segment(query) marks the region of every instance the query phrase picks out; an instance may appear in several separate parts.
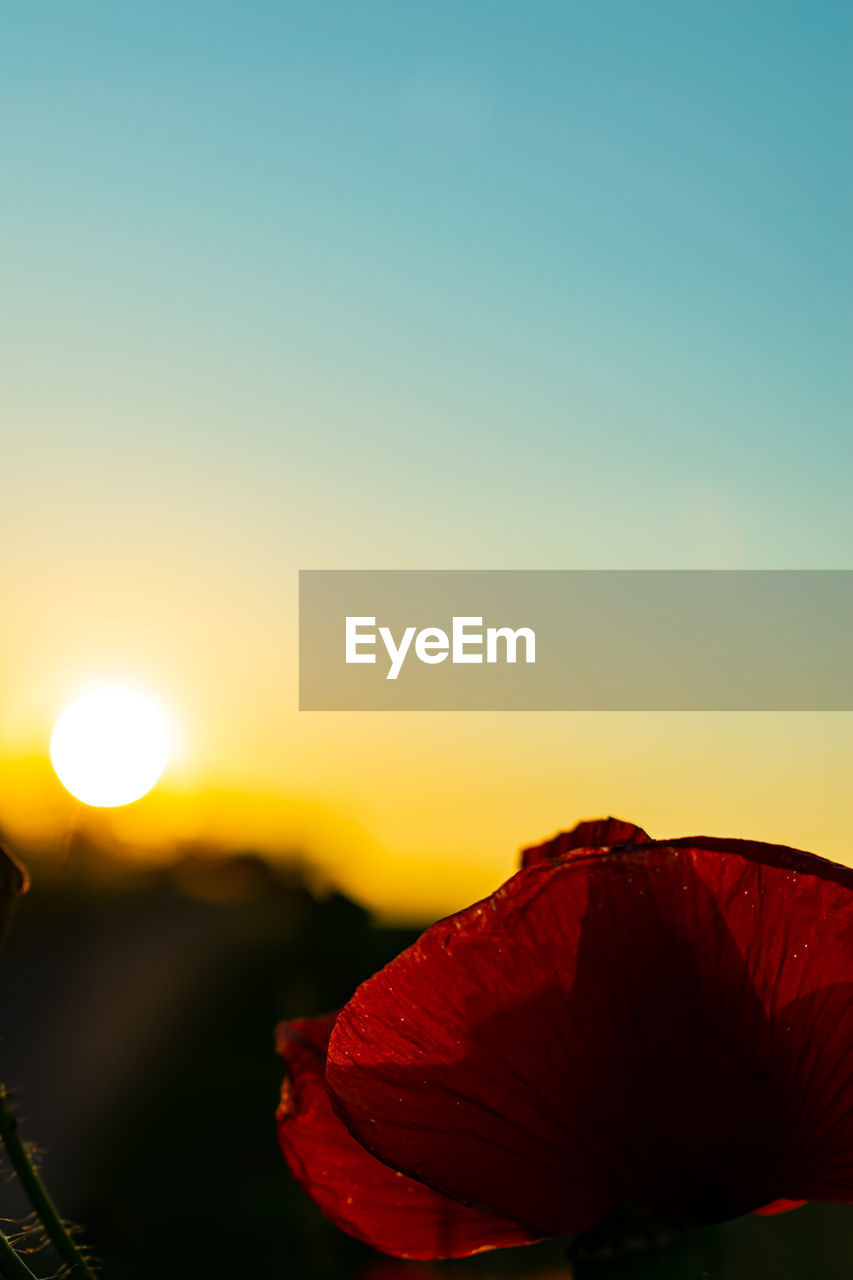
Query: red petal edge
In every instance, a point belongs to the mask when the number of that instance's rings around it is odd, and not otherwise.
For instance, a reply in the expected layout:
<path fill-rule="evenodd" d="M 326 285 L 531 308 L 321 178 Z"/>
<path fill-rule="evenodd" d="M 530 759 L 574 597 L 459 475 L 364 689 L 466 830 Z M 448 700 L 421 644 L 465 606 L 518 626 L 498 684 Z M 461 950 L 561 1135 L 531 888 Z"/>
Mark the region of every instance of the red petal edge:
<path fill-rule="evenodd" d="M 612 817 L 583 821 L 571 829 L 560 833 L 543 843 L 523 849 L 521 855 L 521 866 L 525 867 L 551 861 L 576 851 L 580 853 L 598 849 L 648 843 L 652 839 L 640 826 Z"/>
<path fill-rule="evenodd" d="M 780 1199 L 762 1207 L 753 1212 L 759 1216 L 773 1216 L 793 1210 L 803 1206 L 808 1202 L 804 1200 L 790 1200 Z"/>
<path fill-rule="evenodd" d="M 419 1260 L 467 1256 L 491 1248 L 531 1243 L 535 1237 L 513 1222 L 465 1206 L 388 1167 L 371 1155 L 354 1139 L 332 1109 L 325 1081 L 326 1048 L 337 1014 L 279 1024 L 276 1032 L 277 1049 L 287 1062 L 290 1077 L 284 1081 L 276 1118 L 280 1146 L 294 1177 L 330 1220 L 342 1230 L 384 1253 Z"/>

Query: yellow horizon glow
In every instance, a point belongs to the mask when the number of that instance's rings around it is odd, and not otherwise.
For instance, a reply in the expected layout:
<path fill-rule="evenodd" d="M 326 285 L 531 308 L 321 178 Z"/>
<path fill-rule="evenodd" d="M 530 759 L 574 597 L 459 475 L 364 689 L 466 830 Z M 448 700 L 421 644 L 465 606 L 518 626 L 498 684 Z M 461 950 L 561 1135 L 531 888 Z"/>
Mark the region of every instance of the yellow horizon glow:
<path fill-rule="evenodd" d="M 385 918 L 426 921 L 455 910 L 492 891 L 516 869 L 518 850 L 584 818 L 612 815 L 641 824 L 656 838 L 696 834 L 744 837 L 799 847 L 850 865 L 848 778 L 853 744 L 850 715 L 822 713 L 521 713 L 487 716 L 436 714 L 302 716 L 252 701 L 249 723 L 225 712 L 198 723 L 193 708 L 174 697 L 193 747 L 171 763 L 167 782 L 125 808 L 93 809 L 76 804 L 58 781 L 46 757 L 49 722 L 29 717 L 33 736 L 0 743 L 0 825 L 13 848 L 62 855 L 77 834 L 129 863 L 166 862 L 195 848 L 222 854 L 256 851 L 276 861 L 302 856 L 329 881 Z"/>

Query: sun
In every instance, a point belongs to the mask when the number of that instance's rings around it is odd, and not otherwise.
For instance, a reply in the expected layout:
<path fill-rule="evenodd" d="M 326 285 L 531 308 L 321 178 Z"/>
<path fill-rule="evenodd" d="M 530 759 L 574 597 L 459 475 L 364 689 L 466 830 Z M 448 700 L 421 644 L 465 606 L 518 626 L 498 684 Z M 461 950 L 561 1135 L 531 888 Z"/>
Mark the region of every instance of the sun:
<path fill-rule="evenodd" d="M 103 687 L 84 694 L 68 705 L 57 718 L 50 742 L 50 759 L 60 782 L 75 798 L 90 806 L 115 807 L 130 804 L 149 792 L 162 773 L 168 758 L 168 735 L 163 714 L 153 703 L 139 693 L 124 688 Z"/>

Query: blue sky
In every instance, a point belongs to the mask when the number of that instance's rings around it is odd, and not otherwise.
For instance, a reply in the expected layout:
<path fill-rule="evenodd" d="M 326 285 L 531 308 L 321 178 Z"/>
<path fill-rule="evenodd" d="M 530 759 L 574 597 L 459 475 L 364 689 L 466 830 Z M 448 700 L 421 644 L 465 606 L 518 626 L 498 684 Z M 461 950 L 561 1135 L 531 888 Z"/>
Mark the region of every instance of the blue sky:
<path fill-rule="evenodd" d="M 845 4 L 566 3 L 490 4 L 6 4 L 2 79 L 12 385 L 23 474 L 61 492 L 70 475 L 99 491 L 131 485 L 175 528 L 178 499 L 200 513 L 228 493 L 237 538 L 254 517 L 302 563 L 847 565 L 850 542 L 850 62 L 853 15 Z"/>

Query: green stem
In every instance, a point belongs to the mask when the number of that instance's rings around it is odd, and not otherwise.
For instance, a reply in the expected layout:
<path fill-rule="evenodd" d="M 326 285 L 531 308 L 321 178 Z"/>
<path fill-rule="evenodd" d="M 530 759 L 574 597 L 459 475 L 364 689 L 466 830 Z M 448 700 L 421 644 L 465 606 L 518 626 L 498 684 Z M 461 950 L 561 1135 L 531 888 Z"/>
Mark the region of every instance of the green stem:
<path fill-rule="evenodd" d="M 0 1232 L 0 1274 L 7 1280 L 36 1280 L 34 1274 L 15 1250 L 4 1235 Z"/>
<path fill-rule="evenodd" d="M 21 1138 L 16 1119 L 10 1108 L 6 1088 L 0 1084 L 0 1138 L 20 1183 L 53 1248 L 69 1269 L 69 1280 L 97 1280 L 94 1273 L 72 1238 L 66 1225 L 61 1219 Z M 9 1273 L 11 1280 L 32 1275 L 28 1268 Z"/>

